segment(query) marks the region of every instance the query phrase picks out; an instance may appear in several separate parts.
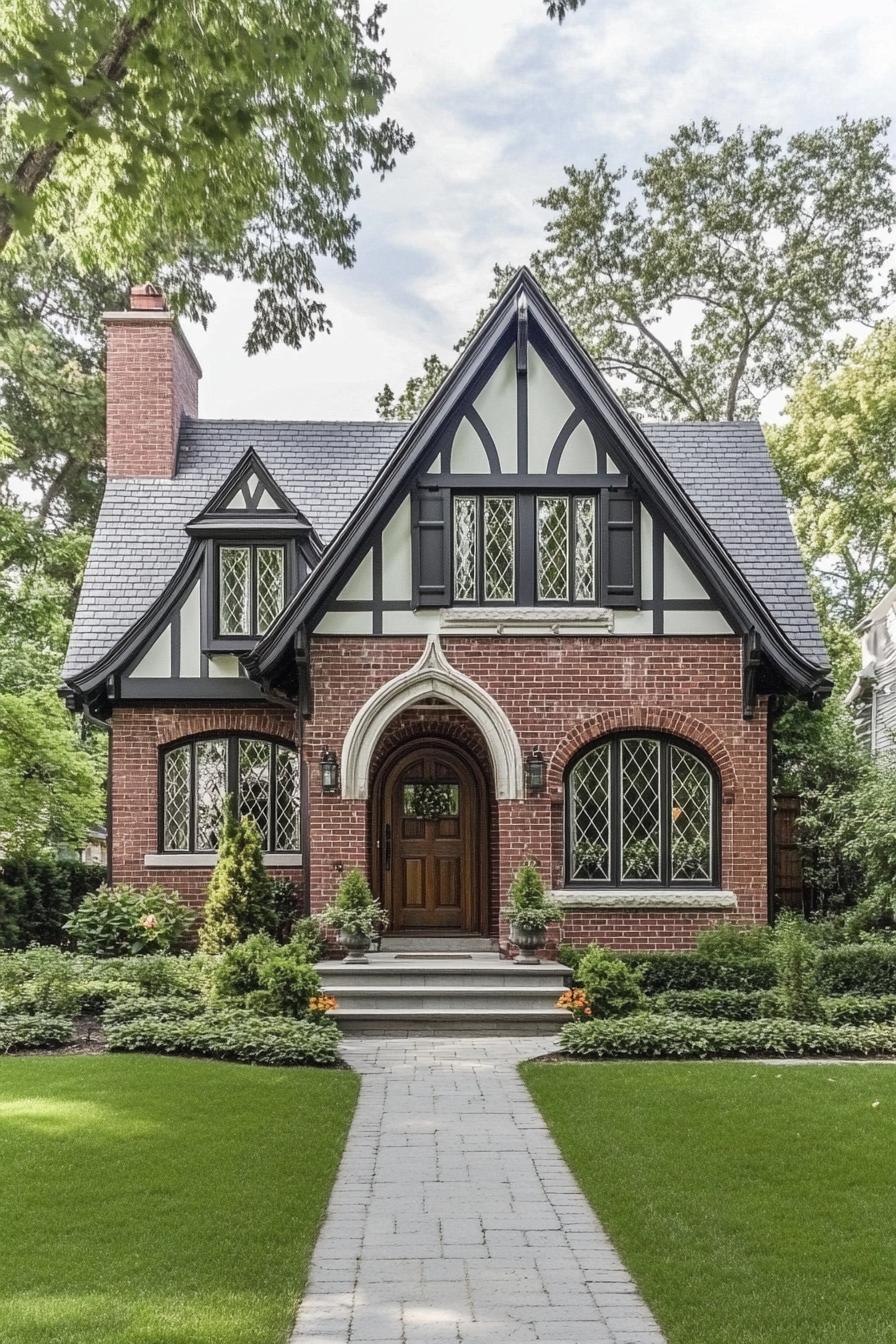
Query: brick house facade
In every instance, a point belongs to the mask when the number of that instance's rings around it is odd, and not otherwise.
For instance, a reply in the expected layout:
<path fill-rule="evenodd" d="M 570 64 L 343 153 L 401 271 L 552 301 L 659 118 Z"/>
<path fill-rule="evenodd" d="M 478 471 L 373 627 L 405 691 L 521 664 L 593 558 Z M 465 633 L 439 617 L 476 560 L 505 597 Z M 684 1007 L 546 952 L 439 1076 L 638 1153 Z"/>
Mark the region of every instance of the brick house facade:
<path fill-rule="evenodd" d="M 484 936 L 507 946 L 499 911 L 516 867 L 533 857 L 564 909 L 563 939 L 633 949 L 691 947 L 697 930 L 724 918 L 756 923 L 769 915 L 769 720 L 777 696 L 787 691 L 815 700 L 827 691 L 824 648 L 777 482 L 758 425 L 639 425 L 626 413 L 526 271 L 519 273 L 424 413 L 413 423 L 212 422 L 196 418 L 199 369 L 161 295 L 143 286 L 126 313 L 109 314 L 108 484 L 64 674 L 71 703 L 109 725 L 112 880 L 169 885 L 200 906 L 213 863 L 221 801 L 229 791 L 262 829 L 269 872 L 291 879 L 305 909 L 320 911 L 348 867 L 362 867 L 389 912 L 393 934 Z"/>

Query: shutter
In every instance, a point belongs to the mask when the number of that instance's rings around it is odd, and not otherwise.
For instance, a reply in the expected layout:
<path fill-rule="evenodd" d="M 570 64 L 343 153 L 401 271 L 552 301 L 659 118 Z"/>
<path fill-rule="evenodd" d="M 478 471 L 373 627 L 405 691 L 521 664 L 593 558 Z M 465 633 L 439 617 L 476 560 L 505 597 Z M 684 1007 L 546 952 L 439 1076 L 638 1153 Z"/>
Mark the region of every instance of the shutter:
<path fill-rule="evenodd" d="M 449 523 L 450 493 L 448 489 L 422 487 L 412 493 L 412 546 L 414 607 L 444 607 L 450 605 L 450 528 Z"/>
<path fill-rule="evenodd" d="M 640 600 L 640 504 L 633 491 L 611 489 L 603 492 L 601 514 L 601 600 L 603 605 L 613 607 L 638 607 Z"/>

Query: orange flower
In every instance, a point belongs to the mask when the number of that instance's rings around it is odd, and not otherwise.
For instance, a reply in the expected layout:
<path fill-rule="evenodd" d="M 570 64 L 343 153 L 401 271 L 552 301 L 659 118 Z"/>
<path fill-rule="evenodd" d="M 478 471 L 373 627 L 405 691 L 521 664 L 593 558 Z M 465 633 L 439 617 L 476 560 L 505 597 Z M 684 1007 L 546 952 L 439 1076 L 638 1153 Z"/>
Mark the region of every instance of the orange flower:
<path fill-rule="evenodd" d="M 337 1009 L 337 1000 L 331 995 L 322 994 L 310 998 L 308 1003 L 309 1011 L 313 1013 L 324 1013 Z"/>
<path fill-rule="evenodd" d="M 584 991 L 580 989 L 570 989 L 563 992 L 557 1001 L 555 1006 L 567 1010 L 576 1018 L 587 1018 L 592 1016 L 592 1011 Z"/>

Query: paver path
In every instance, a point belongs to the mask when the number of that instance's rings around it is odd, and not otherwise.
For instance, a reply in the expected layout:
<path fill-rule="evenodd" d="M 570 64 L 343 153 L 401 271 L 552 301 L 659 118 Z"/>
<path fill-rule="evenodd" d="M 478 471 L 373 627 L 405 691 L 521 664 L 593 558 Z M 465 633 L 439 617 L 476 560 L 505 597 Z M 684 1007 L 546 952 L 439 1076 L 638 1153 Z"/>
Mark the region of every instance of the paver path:
<path fill-rule="evenodd" d="M 363 1076 L 361 1095 L 292 1338 L 298 1344 L 481 1344 L 664 1344 L 662 1334 L 572 1176 L 517 1073 L 519 1060 L 545 1053 L 550 1041 L 542 1039 L 348 1039 L 341 1047 L 346 1058 Z"/>

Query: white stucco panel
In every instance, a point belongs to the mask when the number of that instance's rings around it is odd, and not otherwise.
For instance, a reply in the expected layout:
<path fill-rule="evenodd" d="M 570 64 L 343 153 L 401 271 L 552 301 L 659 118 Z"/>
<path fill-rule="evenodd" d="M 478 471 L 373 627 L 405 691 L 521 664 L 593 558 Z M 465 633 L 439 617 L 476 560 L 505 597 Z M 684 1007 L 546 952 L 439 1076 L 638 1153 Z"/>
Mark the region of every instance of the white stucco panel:
<path fill-rule="evenodd" d="M 171 674 L 171 627 L 168 623 L 140 659 L 130 670 L 129 675 L 136 678 L 168 678 Z"/>
<path fill-rule="evenodd" d="M 502 473 L 514 473 L 517 469 L 517 433 L 515 348 L 511 347 L 474 402 L 475 407 L 488 429 L 495 444 Z"/>
<path fill-rule="evenodd" d="M 372 601 L 373 589 L 372 566 L 372 554 L 369 550 L 361 560 L 352 575 L 337 596 L 337 601 Z"/>
<path fill-rule="evenodd" d="M 180 613 L 180 677 L 199 677 L 201 673 L 200 591 L 200 585 L 198 580 L 183 602 Z"/>
<path fill-rule="evenodd" d="M 406 496 L 383 530 L 382 545 L 383 596 L 389 600 L 410 600 L 412 593 L 411 566 L 411 515 L 410 498 Z"/>
<path fill-rule="evenodd" d="M 490 469 L 485 449 L 479 435 L 466 416 L 457 428 L 452 444 L 450 458 L 450 470 L 456 474 L 488 474 Z"/>
<path fill-rule="evenodd" d="M 372 635 L 372 611 L 367 611 L 332 611 L 325 613 L 316 627 L 314 633 L 321 635 Z"/>
<path fill-rule="evenodd" d="M 733 633 L 732 628 L 718 610 L 699 610 L 695 611 L 677 610 L 664 612 L 664 630 L 667 635 L 727 635 Z"/>
<path fill-rule="evenodd" d="M 564 424 L 573 410 L 573 404 L 531 344 L 528 351 L 527 393 L 528 397 L 528 468 L 530 473 L 546 472 L 552 448 Z"/>
<path fill-rule="evenodd" d="M 710 596 L 667 536 L 664 542 L 664 594 L 667 599 L 683 599 L 692 598 L 704 600 Z"/>
<path fill-rule="evenodd" d="M 593 436 L 589 427 L 582 421 L 575 428 L 566 443 L 561 454 L 558 469 L 560 473 L 573 474 L 587 474 L 596 473 L 598 468 L 597 451 Z"/>

